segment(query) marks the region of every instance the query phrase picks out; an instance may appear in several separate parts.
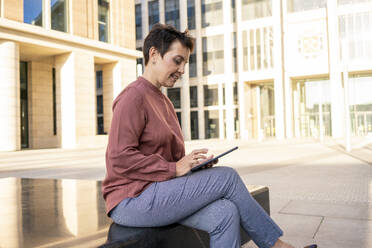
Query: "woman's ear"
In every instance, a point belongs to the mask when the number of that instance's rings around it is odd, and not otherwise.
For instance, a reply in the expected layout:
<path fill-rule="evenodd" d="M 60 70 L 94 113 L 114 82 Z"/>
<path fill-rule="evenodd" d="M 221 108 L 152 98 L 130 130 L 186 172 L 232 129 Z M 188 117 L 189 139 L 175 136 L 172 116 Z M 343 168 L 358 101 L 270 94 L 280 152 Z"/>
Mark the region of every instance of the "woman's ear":
<path fill-rule="evenodd" d="M 153 63 L 151 64 L 156 64 L 159 54 L 156 48 L 155 47 L 151 47 L 149 51 L 149 62 Z"/>

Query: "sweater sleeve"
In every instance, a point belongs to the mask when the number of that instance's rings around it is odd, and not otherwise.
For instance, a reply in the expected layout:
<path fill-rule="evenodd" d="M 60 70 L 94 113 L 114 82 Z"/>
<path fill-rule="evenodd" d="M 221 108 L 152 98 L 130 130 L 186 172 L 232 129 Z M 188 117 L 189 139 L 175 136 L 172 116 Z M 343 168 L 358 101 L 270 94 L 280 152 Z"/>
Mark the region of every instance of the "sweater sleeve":
<path fill-rule="evenodd" d="M 109 138 L 107 153 L 108 164 L 115 173 L 124 176 L 133 180 L 154 181 L 164 181 L 175 177 L 176 173 L 176 163 L 166 161 L 163 157 L 158 154 L 144 155 L 139 149 L 139 141 L 146 124 L 145 113 L 143 106 L 143 98 L 135 88 L 128 88 L 114 105 L 113 110 L 113 115 Z"/>

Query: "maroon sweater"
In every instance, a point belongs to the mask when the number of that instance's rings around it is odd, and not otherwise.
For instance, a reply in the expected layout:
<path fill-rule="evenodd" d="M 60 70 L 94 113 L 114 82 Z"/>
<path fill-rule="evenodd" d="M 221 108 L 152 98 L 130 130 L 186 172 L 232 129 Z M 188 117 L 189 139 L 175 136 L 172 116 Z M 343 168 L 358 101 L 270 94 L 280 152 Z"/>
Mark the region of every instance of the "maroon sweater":
<path fill-rule="evenodd" d="M 113 104 L 113 115 L 106 154 L 106 176 L 102 184 L 103 196 L 106 202 L 106 210 L 108 215 L 112 209 L 125 198 L 138 196 L 142 192 L 153 182 L 165 181 L 175 177 L 176 173 L 176 162 L 182 158 L 185 154 L 184 142 L 183 137 L 175 111 L 171 102 L 158 88 L 142 77 L 140 77 L 121 92 L 115 100 Z"/>

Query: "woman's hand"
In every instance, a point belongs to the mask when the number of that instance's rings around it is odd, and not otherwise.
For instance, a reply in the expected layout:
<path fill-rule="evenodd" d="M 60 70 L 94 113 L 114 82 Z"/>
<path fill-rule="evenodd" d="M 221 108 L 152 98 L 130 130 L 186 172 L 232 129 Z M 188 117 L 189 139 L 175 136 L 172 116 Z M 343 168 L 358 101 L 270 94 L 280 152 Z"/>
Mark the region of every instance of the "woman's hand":
<path fill-rule="evenodd" d="M 209 163 L 202 167 L 202 169 L 206 169 L 212 167 L 213 165 L 218 163 L 218 159 L 215 160 Z M 204 160 L 201 161 L 197 164 L 200 164 L 204 162 L 205 161 L 212 159 L 214 156 L 212 155 L 210 156 Z"/>
<path fill-rule="evenodd" d="M 208 149 L 204 148 L 205 149 L 200 149 L 194 150 L 189 154 L 185 156 L 176 163 L 176 177 L 179 177 L 184 175 L 188 173 L 191 169 L 192 168 L 200 163 L 199 159 L 206 159 L 208 158 L 204 155 L 208 152 Z"/>

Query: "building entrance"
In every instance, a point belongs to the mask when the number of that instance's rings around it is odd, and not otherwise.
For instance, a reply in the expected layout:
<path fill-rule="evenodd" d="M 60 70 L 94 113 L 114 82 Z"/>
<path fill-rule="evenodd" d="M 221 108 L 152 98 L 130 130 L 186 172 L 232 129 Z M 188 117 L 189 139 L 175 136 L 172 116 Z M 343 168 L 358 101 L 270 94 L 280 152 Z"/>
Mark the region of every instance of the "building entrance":
<path fill-rule="evenodd" d="M 294 122 L 295 136 L 298 137 L 313 137 L 318 138 L 322 136 L 331 136 L 331 103 L 330 84 L 328 79 L 303 79 L 294 81 L 292 89 Z"/>
<path fill-rule="evenodd" d="M 255 84 L 250 84 L 251 99 L 250 103 L 252 107 L 251 109 L 251 113 L 249 116 L 250 121 L 249 125 L 252 129 L 252 137 L 258 138 L 259 140 L 265 138 L 275 137 L 275 110 L 274 87 L 273 82 L 267 82 L 269 83 Z"/>

